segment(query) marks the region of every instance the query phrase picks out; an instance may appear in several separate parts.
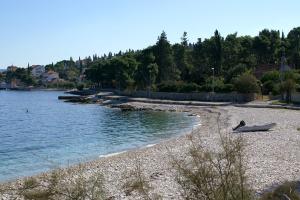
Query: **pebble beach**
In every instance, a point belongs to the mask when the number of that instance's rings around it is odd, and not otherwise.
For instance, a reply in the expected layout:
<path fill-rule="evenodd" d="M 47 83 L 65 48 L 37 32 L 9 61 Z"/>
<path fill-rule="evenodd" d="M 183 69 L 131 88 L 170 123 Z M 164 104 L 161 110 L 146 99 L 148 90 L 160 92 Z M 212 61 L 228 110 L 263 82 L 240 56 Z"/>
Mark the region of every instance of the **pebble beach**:
<path fill-rule="evenodd" d="M 201 138 L 202 145 L 209 149 L 213 150 L 219 148 L 219 132 L 222 134 L 229 134 L 233 137 L 242 136 L 245 142 L 245 155 L 246 173 L 249 185 L 259 194 L 264 190 L 287 180 L 299 180 L 300 176 L 299 165 L 300 167 L 300 132 L 297 130 L 300 126 L 300 112 L 292 110 L 263 108 L 246 108 L 230 106 L 217 107 L 208 107 L 180 105 L 154 104 L 131 102 L 129 104 L 138 110 L 141 109 L 147 109 L 165 111 L 188 112 L 192 115 L 196 115 L 200 116 L 200 125 L 193 127 L 192 132 L 183 134 L 146 147 L 119 153 L 102 157 L 94 161 L 83 163 L 80 166 L 84 168 L 86 174 L 91 177 L 94 173 L 99 172 L 103 175 L 104 181 L 104 188 L 107 192 L 109 199 L 143 199 L 139 194 L 135 193 L 128 195 L 124 190 L 124 180 L 130 176 L 130 171 L 139 165 L 145 178 L 150 186 L 150 195 L 158 194 L 162 199 L 181 199 L 180 192 L 180 188 L 175 179 L 176 173 L 172 165 L 172 158 L 180 159 L 185 157 L 189 149 L 190 142 L 188 138 L 191 136 Z M 237 133 L 232 133 L 232 127 L 238 124 L 243 119 L 247 125 L 259 125 L 269 123 L 277 123 L 276 127 L 269 131 L 265 132 Z M 77 166 L 72 166 L 75 171 Z"/>

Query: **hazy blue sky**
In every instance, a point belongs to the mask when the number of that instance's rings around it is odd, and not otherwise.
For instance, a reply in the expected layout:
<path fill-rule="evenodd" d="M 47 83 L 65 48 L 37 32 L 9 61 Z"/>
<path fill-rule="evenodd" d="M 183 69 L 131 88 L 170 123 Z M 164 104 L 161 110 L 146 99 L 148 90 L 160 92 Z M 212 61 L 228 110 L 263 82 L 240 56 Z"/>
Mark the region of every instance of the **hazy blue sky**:
<path fill-rule="evenodd" d="M 28 62 L 32 64 L 45 64 L 65 59 L 83 57 L 96 53 L 99 55 L 110 51 L 115 52 L 128 49 L 140 49 L 155 43 L 159 34 L 165 29 L 169 40 L 173 43 L 179 42 L 183 31 L 187 31 L 190 42 L 195 42 L 199 37 L 204 38 L 211 36 L 216 28 L 223 36 L 237 31 L 239 35 L 255 35 L 264 28 L 282 30 L 286 33 L 294 27 L 300 26 L 300 0 L 250 0 L 246 1 L 240 0 L 0 0 L 0 68 L 4 68 L 9 65 L 26 66 Z"/>

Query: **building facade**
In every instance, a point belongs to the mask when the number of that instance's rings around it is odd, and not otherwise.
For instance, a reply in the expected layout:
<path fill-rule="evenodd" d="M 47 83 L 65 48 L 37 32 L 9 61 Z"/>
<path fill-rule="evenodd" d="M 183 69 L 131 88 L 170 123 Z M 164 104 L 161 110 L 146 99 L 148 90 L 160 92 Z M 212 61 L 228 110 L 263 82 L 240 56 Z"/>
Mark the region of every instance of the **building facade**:
<path fill-rule="evenodd" d="M 31 72 L 32 76 L 36 77 L 40 77 L 44 72 L 45 74 L 45 67 L 42 65 L 32 65 L 31 68 L 32 68 Z"/>
<path fill-rule="evenodd" d="M 49 71 L 42 74 L 42 82 L 47 83 L 49 83 L 54 82 L 59 80 L 59 74 L 57 72 L 51 71 Z"/>

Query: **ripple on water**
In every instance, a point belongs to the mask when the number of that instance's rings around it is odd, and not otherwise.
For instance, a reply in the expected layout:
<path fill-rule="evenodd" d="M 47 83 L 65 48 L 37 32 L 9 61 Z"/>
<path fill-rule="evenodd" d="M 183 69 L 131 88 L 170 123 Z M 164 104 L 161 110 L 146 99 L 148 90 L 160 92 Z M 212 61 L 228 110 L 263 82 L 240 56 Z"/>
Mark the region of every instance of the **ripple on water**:
<path fill-rule="evenodd" d="M 0 91 L 0 134 L 0 181 L 4 181 L 22 176 L 31 175 L 57 167 L 92 159 L 109 154 L 124 151 L 132 148 L 144 146 L 155 143 L 162 139 L 188 131 L 192 131 L 192 126 L 198 123 L 198 119 L 189 116 L 185 113 L 151 112 L 152 111 L 138 112 L 122 112 L 116 109 L 110 109 L 96 105 L 85 105 L 64 103 L 56 98 L 64 93 L 60 92 L 46 92 L 42 91 L 28 92 Z"/>

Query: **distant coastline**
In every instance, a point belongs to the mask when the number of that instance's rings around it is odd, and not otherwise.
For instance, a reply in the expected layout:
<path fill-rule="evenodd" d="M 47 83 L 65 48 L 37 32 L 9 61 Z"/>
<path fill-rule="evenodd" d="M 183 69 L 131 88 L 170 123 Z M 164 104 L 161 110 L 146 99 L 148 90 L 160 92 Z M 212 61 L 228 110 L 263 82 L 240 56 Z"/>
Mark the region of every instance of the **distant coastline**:
<path fill-rule="evenodd" d="M 0 90 L 13 91 L 69 91 L 69 89 L 57 88 L 0 88 Z"/>

